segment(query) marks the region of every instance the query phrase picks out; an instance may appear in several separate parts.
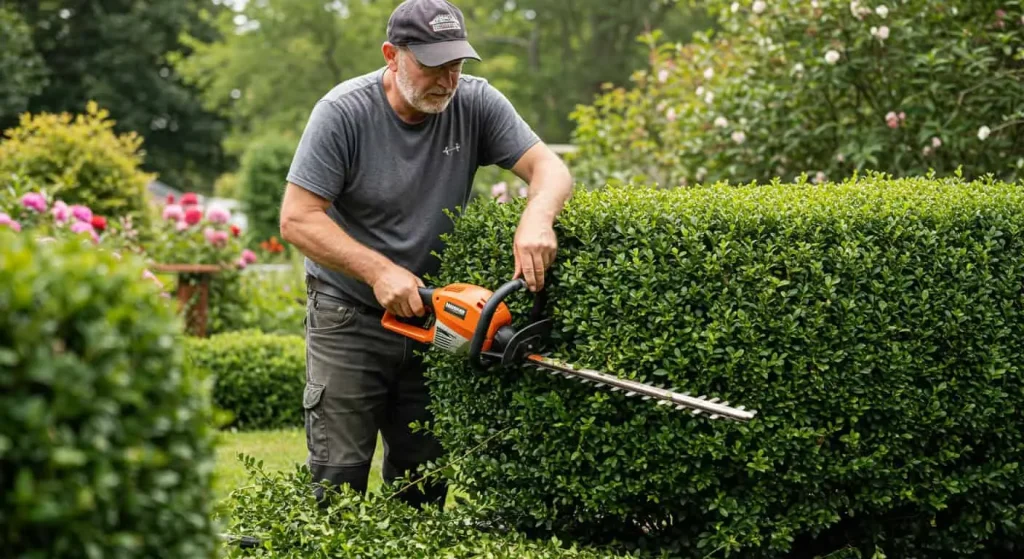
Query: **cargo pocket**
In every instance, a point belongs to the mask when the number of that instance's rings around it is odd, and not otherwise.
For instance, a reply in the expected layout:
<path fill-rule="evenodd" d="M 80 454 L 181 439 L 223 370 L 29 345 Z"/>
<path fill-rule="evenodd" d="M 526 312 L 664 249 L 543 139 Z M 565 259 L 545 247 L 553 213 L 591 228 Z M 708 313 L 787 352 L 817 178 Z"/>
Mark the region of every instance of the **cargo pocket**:
<path fill-rule="evenodd" d="M 325 386 L 320 384 L 306 383 L 303 395 L 303 403 L 305 419 L 305 426 L 308 450 L 313 461 L 324 463 L 328 461 L 327 429 L 321 401 Z"/>

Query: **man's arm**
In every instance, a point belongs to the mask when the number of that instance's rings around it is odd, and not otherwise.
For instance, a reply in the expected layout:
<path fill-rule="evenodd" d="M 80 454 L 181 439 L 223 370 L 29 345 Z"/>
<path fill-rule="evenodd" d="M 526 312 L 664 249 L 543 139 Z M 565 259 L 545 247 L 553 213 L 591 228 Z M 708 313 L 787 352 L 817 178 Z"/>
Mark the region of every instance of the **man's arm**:
<path fill-rule="evenodd" d="M 553 227 L 554 221 L 572 194 L 573 181 L 570 172 L 560 157 L 542 142 L 537 142 L 519 160 L 511 170 L 528 184 L 528 201 L 519 222 L 514 241 L 515 271 L 513 278 L 523 277 L 531 291 L 536 292 L 543 288 L 545 271 L 553 263 L 557 250 L 557 239 Z"/>
<path fill-rule="evenodd" d="M 305 255 L 319 264 L 357 278 L 371 286 L 378 301 L 383 306 L 398 316 L 422 316 L 424 312 L 421 298 L 418 294 L 418 287 L 423 286 L 422 280 L 407 270 L 393 263 L 390 259 L 353 239 L 327 215 L 326 211 L 330 205 L 329 201 L 301 187 L 289 182 L 283 198 L 280 215 L 280 232 L 283 239 L 294 245 Z"/>

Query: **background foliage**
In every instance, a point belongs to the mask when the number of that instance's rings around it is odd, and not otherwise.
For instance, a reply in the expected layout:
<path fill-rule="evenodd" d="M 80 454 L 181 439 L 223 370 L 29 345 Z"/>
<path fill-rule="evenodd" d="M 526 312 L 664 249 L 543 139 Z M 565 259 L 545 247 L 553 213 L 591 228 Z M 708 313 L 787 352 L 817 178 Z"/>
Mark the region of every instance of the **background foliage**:
<path fill-rule="evenodd" d="M 953 4 L 933 0 L 875 3 L 823 0 L 812 2 L 732 2 L 716 0 L 705 3 L 709 12 L 717 15 L 722 29 L 718 34 L 698 34 L 690 45 L 673 42 L 676 38 L 655 33 L 645 39 L 651 47 L 651 66 L 635 74 L 630 88 L 614 88 L 573 114 L 580 152 L 572 159 L 579 179 L 596 188 L 608 180 L 636 180 L 670 187 L 701 182 L 793 179 L 805 173 L 816 181 L 844 178 L 856 170 L 874 169 L 902 176 L 924 175 L 932 170 L 947 177 L 960 167 L 968 179 L 990 172 L 1011 182 L 1024 171 L 1024 112 L 1017 100 L 1024 96 L 1021 63 L 1024 57 L 1024 10 L 1018 0 Z"/>
<path fill-rule="evenodd" d="M 487 495 L 499 502 L 500 518 L 514 526 L 591 542 L 621 541 L 695 557 L 734 552 L 746 557 L 810 557 L 849 548 L 861 556 L 993 557 L 1021 550 L 1024 494 L 1019 457 L 1024 446 L 1017 409 L 1024 391 L 1023 359 L 1016 342 L 1024 331 L 1022 308 L 1024 197 L 1019 186 L 987 180 L 888 179 L 876 174 L 837 184 L 784 183 L 712 186 L 665 190 L 637 186 L 578 193 L 558 224 L 561 249 L 549 292 L 554 331 L 549 350 L 566 361 L 696 394 L 705 394 L 760 411 L 747 425 L 715 422 L 532 370 L 470 371 L 464 359 L 429 352 L 437 431 L 454 456 L 494 436 L 480 451 L 460 460 L 454 478 L 473 495 Z M 510 278 L 511 256 L 508 251 L 521 203 L 477 205 L 459 221 L 437 284 L 461 281 L 496 287 Z M 529 296 L 509 299 L 521 321 L 529 309 Z"/>
<path fill-rule="evenodd" d="M 242 160 L 238 178 L 239 184 L 239 196 L 249 223 L 248 237 L 254 241 L 261 242 L 280 235 L 280 209 L 285 187 L 286 178 L 289 170 L 297 143 L 297 139 L 286 136 L 273 136 L 255 142 L 248 147 Z"/>

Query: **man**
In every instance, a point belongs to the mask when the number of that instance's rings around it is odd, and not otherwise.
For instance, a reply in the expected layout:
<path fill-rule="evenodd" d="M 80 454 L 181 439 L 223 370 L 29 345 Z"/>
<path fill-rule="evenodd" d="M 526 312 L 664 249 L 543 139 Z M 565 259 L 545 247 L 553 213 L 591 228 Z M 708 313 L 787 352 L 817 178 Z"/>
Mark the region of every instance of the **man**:
<path fill-rule="evenodd" d="M 424 285 L 422 276 L 437 271 L 439 261 L 431 253 L 443 249 L 439 236 L 453 226 L 444 210 L 465 207 L 477 167 L 495 164 L 511 170 L 529 184 L 528 202 L 513 237 L 514 278 L 522 277 L 531 291 L 541 290 L 558 246 L 552 224 L 571 194 L 572 179 L 563 162 L 544 145 L 502 94 L 482 79 L 461 74 L 464 59 L 481 60 L 467 39 L 464 17 L 459 9 L 445 0 L 406 0 L 391 13 L 382 50 L 387 66 L 337 85 L 315 104 L 291 164 L 281 211 L 280 235 L 307 256 L 307 381 L 303 395 L 309 463 L 315 481 L 326 480 L 365 492 L 379 429 L 385 448 L 382 476 L 389 482 L 442 454 L 439 442 L 408 425 L 431 420 L 418 344 L 379 325 L 384 308 L 411 321 L 426 316 L 417 288 Z M 411 505 L 443 504 L 448 489 L 442 483 L 402 494 Z"/>

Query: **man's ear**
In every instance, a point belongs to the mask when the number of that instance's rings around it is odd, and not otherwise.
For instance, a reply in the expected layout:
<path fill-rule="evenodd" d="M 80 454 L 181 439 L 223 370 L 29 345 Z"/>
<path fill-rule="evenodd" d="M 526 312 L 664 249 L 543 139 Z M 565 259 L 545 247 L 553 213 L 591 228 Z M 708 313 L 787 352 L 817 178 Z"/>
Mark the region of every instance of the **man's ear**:
<path fill-rule="evenodd" d="M 399 50 L 397 46 L 389 42 L 385 42 L 382 46 L 382 53 L 385 59 L 388 69 L 397 73 L 398 69 L 398 60 Z"/>

